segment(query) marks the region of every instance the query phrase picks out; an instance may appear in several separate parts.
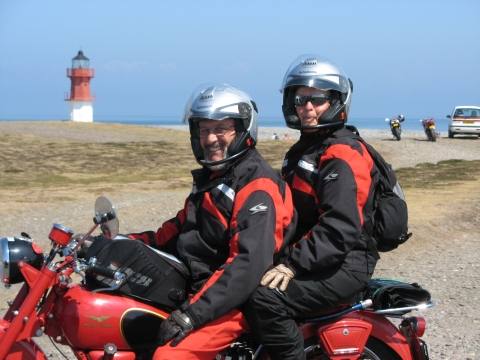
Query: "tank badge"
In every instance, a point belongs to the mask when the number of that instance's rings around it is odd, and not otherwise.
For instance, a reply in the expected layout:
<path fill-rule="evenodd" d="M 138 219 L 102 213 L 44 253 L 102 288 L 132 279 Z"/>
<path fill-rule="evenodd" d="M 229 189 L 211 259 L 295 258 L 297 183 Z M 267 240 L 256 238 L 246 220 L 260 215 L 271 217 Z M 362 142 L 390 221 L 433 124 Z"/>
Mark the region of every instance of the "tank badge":
<path fill-rule="evenodd" d="M 106 320 L 110 318 L 110 316 L 89 316 L 88 318 L 95 321 L 101 323 L 99 322 L 104 322 Z"/>

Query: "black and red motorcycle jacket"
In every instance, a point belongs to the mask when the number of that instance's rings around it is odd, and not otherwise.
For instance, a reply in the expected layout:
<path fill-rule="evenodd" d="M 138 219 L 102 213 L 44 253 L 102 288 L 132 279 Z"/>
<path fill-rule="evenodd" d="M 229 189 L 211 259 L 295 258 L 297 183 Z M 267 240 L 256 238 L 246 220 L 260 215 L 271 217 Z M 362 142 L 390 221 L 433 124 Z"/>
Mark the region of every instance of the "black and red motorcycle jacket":
<path fill-rule="evenodd" d="M 378 257 L 377 251 L 372 246 L 372 240 L 365 229 L 371 222 L 375 186 L 378 175 L 372 159 L 363 144 L 352 138 L 353 133 L 345 127 L 333 131 L 310 134 L 303 133 L 297 143 L 293 145 L 286 155 L 282 169 L 282 174 L 291 188 L 295 208 L 298 214 L 298 222 L 293 246 L 288 247 L 288 256 L 281 260 L 298 273 L 319 273 L 337 270 L 341 268 L 350 271 L 372 274 Z"/>
<path fill-rule="evenodd" d="M 191 274 L 191 297 L 188 305 L 181 307 L 192 319 L 195 329 L 225 314 L 245 302 L 260 282 L 262 276 L 273 263 L 274 257 L 294 235 L 295 215 L 290 190 L 280 176 L 272 169 L 255 149 L 251 149 L 220 177 L 211 178 L 212 173 L 205 168 L 192 171 L 194 184 L 192 191 L 186 200 L 184 208 L 173 218 L 165 222 L 156 232 L 148 231 L 130 236 L 176 256 L 186 264 Z"/>

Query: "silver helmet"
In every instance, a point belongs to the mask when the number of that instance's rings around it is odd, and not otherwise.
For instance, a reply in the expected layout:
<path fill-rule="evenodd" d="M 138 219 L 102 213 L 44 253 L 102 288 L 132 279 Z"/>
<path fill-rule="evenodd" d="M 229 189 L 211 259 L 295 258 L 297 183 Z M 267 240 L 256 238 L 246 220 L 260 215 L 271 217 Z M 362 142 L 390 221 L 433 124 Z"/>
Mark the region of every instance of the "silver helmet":
<path fill-rule="evenodd" d="M 346 122 L 348 116 L 353 88 L 352 82 L 341 69 L 332 63 L 316 55 L 308 54 L 300 56 L 291 64 L 286 73 L 283 80 L 281 90 L 283 94 L 283 100 L 282 109 L 287 126 L 294 129 L 302 129 L 300 120 L 297 115 L 295 105 L 295 93 L 298 88 L 302 86 L 310 87 L 326 91 L 330 102 L 330 107 L 319 119 L 319 124 L 313 127 L 318 128 L 341 126 Z"/>
<path fill-rule="evenodd" d="M 193 92 L 186 104 L 183 121 L 189 125 L 191 145 L 196 159 L 202 166 L 213 167 L 230 162 L 242 155 L 250 148 L 255 146 L 257 138 L 257 124 L 258 110 L 256 104 L 248 94 L 228 84 L 221 83 L 219 84 L 209 84 L 203 85 Z M 205 160 L 203 150 L 200 145 L 199 122 L 206 119 L 211 120 L 216 120 L 233 119 L 235 123 L 236 136 L 234 140 L 228 148 L 226 156 L 223 160 L 217 161 L 209 161 Z"/>

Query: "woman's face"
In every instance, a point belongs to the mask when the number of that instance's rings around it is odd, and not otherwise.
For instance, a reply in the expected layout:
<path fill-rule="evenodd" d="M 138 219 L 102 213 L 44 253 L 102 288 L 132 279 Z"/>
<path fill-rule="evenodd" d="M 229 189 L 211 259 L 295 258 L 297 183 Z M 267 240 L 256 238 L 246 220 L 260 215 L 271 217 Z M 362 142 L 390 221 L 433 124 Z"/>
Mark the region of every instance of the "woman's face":
<path fill-rule="evenodd" d="M 296 111 L 301 123 L 302 128 L 315 126 L 319 124 L 319 118 L 329 109 L 330 105 L 329 101 L 326 98 L 326 92 L 315 88 L 307 87 L 299 87 L 295 94 L 296 98 L 295 105 Z M 315 131 L 315 129 L 304 129 L 304 131 Z"/>

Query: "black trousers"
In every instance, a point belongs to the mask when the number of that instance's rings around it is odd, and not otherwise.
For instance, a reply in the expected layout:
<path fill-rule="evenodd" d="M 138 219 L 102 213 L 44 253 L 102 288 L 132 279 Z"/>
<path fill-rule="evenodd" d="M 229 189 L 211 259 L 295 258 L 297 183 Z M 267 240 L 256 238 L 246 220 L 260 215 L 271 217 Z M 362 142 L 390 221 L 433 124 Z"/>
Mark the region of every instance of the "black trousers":
<path fill-rule="evenodd" d="M 290 360 L 298 360 L 305 359 L 304 348 L 304 339 L 297 325 L 296 321 L 340 304 L 352 302 L 357 294 L 365 287 L 371 275 L 340 269 L 320 277 L 316 274 L 310 274 L 291 279 L 285 292 L 260 286 L 255 291 L 245 306 L 244 312 L 253 334 L 267 349 L 272 359 Z"/>

